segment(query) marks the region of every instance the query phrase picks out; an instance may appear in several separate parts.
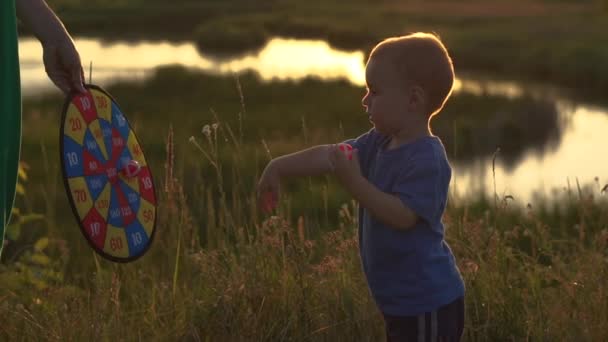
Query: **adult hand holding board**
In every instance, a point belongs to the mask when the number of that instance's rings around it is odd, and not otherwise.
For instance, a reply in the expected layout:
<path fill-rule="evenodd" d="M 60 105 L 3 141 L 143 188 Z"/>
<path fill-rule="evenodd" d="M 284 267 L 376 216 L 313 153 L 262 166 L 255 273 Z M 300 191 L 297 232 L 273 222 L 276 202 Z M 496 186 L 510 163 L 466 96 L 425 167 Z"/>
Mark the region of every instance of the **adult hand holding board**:
<path fill-rule="evenodd" d="M 17 16 L 34 34 L 41 42 L 43 49 L 43 57 L 46 71 L 49 77 L 57 87 L 67 94 L 74 92 L 84 92 L 82 67 L 78 53 L 70 36 L 60 20 L 48 6 L 44 0 L 1 0 L 0 5 L 0 256 L 4 242 L 4 233 L 9 221 L 15 195 L 21 140 L 21 99 L 17 31 Z"/>

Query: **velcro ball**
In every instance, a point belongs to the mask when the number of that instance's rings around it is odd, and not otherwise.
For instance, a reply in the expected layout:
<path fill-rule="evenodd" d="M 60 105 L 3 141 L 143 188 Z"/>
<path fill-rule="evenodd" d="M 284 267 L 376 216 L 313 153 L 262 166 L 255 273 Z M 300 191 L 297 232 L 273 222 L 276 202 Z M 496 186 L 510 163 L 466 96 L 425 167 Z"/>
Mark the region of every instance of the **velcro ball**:
<path fill-rule="evenodd" d="M 134 160 L 130 160 L 125 166 L 123 170 L 124 173 L 126 177 L 131 178 L 135 177 L 140 172 L 141 168 L 141 166 L 138 161 Z"/>
<path fill-rule="evenodd" d="M 337 146 L 339 146 L 339 148 L 342 152 L 346 156 L 348 160 L 352 160 L 352 151 L 353 149 L 351 145 L 345 143 L 341 143 Z"/>

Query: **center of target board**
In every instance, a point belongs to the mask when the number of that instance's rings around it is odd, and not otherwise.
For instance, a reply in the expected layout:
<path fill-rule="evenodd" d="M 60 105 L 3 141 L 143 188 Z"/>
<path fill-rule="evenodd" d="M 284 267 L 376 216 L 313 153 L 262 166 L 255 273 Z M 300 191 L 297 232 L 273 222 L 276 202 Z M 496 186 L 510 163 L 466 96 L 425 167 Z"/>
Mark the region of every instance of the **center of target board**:
<path fill-rule="evenodd" d="M 119 178 L 118 179 L 118 175 L 117 168 L 113 165 L 106 167 L 106 174 L 111 184 L 116 184 Z"/>

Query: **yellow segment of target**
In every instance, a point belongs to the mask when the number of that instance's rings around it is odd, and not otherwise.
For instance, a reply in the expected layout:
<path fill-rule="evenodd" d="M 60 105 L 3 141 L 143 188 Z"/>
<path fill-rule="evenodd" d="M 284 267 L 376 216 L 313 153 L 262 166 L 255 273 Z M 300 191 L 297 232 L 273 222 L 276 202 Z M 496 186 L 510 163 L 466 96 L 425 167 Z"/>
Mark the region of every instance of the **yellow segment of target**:
<path fill-rule="evenodd" d="M 84 219 L 92 207 L 93 205 L 92 199 L 85 180 L 84 177 L 76 177 L 68 179 L 69 187 L 71 191 L 73 202 L 77 210 L 80 219 Z"/>
<path fill-rule="evenodd" d="M 139 178 L 137 177 L 128 177 L 124 175 L 121 173 L 119 173 L 119 177 L 121 181 L 128 185 L 132 190 L 138 193 L 139 193 Z"/>
<path fill-rule="evenodd" d="M 129 250 L 124 229 L 115 227 L 111 225 L 107 226 L 106 238 L 104 246 L 104 252 L 110 255 L 117 257 L 121 257 L 125 258 L 129 256 Z"/>
<path fill-rule="evenodd" d="M 100 214 L 104 219 L 107 218 L 110 204 L 111 202 L 111 186 L 110 182 L 107 182 L 103 190 L 97 199 L 95 203 L 95 207 Z"/>
<path fill-rule="evenodd" d="M 130 131 L 127 144 L 129 150 L 133 159 L 137 161 L 142 167 L 147 166 L 146 161 L 140 146 L 135 135 L 133 131 Z"/>
<path fill-rule="evenodd" d="M 94 89 L 91 89 L 91 93 L 94 100 L 97 112 L 98 117 L 105 119 L 107 122 L 111 123 L 112 119 L 111 115 L 112 109 L 111 101 L 109 97 L 103 93 Z"/>
<path fill-rule="evenodd" d="M 93 136 L 97 143 L 102 154 L 105 159 L 105 160 L 109 160 L 107 151 L 106 150 L 105 142 L 104 141 L 103 132 L 98 120 L 96 119 L 90 123 L 89 128 Z"/>
<path fill-rule="evenodd" d="M 66 114 L 66 117 L 64 125 L 64 134 L 65 134 L 81 145 L 83 145 L 84 137 L 87 127 L 87 125 L 79 110 L 74 104 L 70 104 Z"/>
<path fill-rule="evenodd" d="M 152 204 L 145 200 L 146 199 L 141 198 L 140 205 L 137 216 L 138 220 L 142 225 L 147 233 L 148 237 L 151 237 L 153 231 L 155 219 L 155 208 Z"/>

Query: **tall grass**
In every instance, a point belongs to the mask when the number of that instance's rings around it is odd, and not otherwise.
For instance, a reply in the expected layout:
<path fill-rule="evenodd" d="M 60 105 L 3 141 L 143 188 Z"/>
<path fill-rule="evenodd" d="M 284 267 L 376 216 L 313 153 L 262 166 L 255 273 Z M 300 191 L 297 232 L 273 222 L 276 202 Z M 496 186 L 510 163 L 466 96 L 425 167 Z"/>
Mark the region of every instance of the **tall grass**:
<path fill-rule="evenodd" d="M 130 264 L 114 264 L 96 256 L 57 203 L 49 203 L 43 225 L 22 227 L 38 233 L 26 241 L 10 241 L 11 246 L 20 246 L 22 253 L 6 253 L 0 269 L 0 340 L 79 340 L 306 341 L 375 341 L 383 339 L 383 322 L 368 292 L 358 256 L 357 207 L 330 179 L 299 184 L 297 192 L 285 191 L 282 203 L 272 216 L 263 216 L 256 207 L 254 187 L 257 171 L 265 165 L 270 155 L 277 155 L 274 144 L 243 144 L 242 132 L 212 113 L 213 121 L 194 137 L 176 135 L 170 126 L 165 135 L 164 167 L 156 167 L 159 204 L 157 233 L 153 246 L 144 257 Z M 602 284 L 608 275 L 608 203 L 604 189 L 569 189 L 525 208 L 513 207 L 507 199 L 461 198 L 452 193 L 444 219 L 448 241 L 454 251 L 467 288 L 465 337 L 467 341 L 540 340 L 600 341 L 608 335 L 608 295 Z M 61 190 L 53 176 L 58 166 L 47 160 L 44 173 L 49 177 L 38 190 L 25 184 L 26 196 L 18 202 L 25 214 L 29 212 L 28 198 L 45 195 L 53 201 Z M 187 143 L 186 159 L 195 159 L 200 168 L 194 172 L 176 161 L 177 147 Z M 248 121 L 242 91 L 238 127 Z M 327 219 L 304 214 L 309 206 L 317 207 Z M 340 201 L 339 210 L 328 209 L 327 201 Z"/>
<path fill-rule="evenodd" d="M 68 267 L 64 279 L 34 289 L 23 286 L 11 287 L 7 279 L 20 277 L 16 263 L 5 264 L 0 275 L 3 285 L 0 291 L 0 335 L 3 339 L 36 340 L 138 340 L 152 338 L 156 340 L 296 340 L 378 340 L 382 335 L 382 321 L 368 293 L 358 260 L 356 204 L 347 201 L 338 214 L 339 222 L 312 237 L 306 217 L 289 217 L 288 202 L 272 217 L 259 217 L 251 189 L 240 188 L 230 194 L 222 193 L 223 181 L 219 168 L 231 168 L 238 175 L 238 162 L 228 165 L 213 158 L 216 138 L 223 130 L 218 128 L 197 143 L 217 172 L 217 178 L 208 180 L 204 190 L 207 195 L 189 201 L 184 194 L 185 180 L 174 169 L 171 131 L 168 136 L 166 174 L 160 186 L 158 238 L 146 256 L 131 265 L 115 264 L 93 257 L 92 253 L 76 254 L 63 244 L 67 231 L 54 232 L 46 249 L 51 258 L 56 258 L 61 247 L 76 262 L 89 264 L 82 283 L 71 281 Z M 599 340 L 608 335 L 608 296 L 602 285 L 608 275 L 607 258 L 608 228 L 607 201 L 601 193 L 585 194 L 570 201 L 563 197 L 559 211 L 543 207 L 511 208 L 506 201 L 496 206 L 487 201 L 467 202 L 452 197 L 446 216 L 447 238 L 455 253 L 467 286 L 465 339 L 486 341 L 507 340 Z M 195 220 L 192 211 L 205 212 L 203 220 Z"/>
<path fill-rule="evenodd" d="M 154 247 L 139 261 L 128 265 L 112 264 L 89 253 L 69 257 L 90 265 L 78 268 L 86 280 L 70 281 L 69 268 L 59 281 L 43 283 L 37 291 L 15 282 L 0 291 L 3 322 L 11 322 L 0 329 L 5 338 L 68 340 L 142 339 L 148 338 L 172 340 L 183 337 L 196 339 L 227 340 L 285 340 L 319 338 L 343 335 L 343 331 L 350 330 L 351 337 L 366 336 L 372 340 L 379 329 L 367 330 L 367 322 L 376 318 L 358 269 L 353 204 L 342 209 L 341 229 L 312 240 L 305 217 L 299 217 L 294 228 L 283 214 L 265 218 L 259 218 L 252 188 L 233 188 L 232 193 L 225 193 L 222 168 L 226 167 L 217 156 L 219 135 L 232 129 L 220 125 L 207 134 L 199 146 L 205 161 L 216 171 L 214 179 L 209 179 L 203 190 L 205 194 L 192 205 L 185 196 L 182 175 L 175 173 L 173 135 L 170 129 L 167 139 L 167 156 L 164 181 L 160 183 L 159 219 Z M 46 250 L 54 258 L 66 232 L 57 232 Z M 13 264 L 6 264 L 1 273 L 4 285 L 7 279 L 19 277 L 19 269 Z M 204 211 L 204 222 L 196 222 L 191 210 Z M 239 149 L 238 139 L 231 134 L 232 149 Z M 231 171 L 238 175 L 239 164 L 234 164 Z"/>

